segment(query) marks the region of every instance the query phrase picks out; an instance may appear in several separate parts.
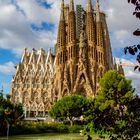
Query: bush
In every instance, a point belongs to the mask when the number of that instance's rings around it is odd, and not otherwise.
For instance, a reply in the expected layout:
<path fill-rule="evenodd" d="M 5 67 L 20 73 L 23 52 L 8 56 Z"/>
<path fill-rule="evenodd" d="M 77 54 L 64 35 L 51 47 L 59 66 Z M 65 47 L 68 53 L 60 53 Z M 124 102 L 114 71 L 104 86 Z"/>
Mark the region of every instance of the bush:
<path fill-rule="evenodd" d="M 68 125 L 60 124 L 56 126 L 57 130 L 57 132 L 64 133 L 68 133 L 69 131 L 69 126 Z"/>
<path fill-rule="evenodd" d="M 32 134 L 47 133 L 79 133 L 81 129 L 82 131 L 83 127 L 84 126 L 79 125 L 75 125 L 73 126 L 57 123 L 53 123 L 49 124 L 44 122 L 26 122 L 24 121 L 15 126 L 11 128 L 10 133 L 10 135 L 14 135 L 27 134 Z"/>
<path fill-rule="evenodd" d="M 72 125 L 74 126 L 69 126 L 69 133 L 80 133 L 80 130 L 83 130 L 84 126 L 78 125 Z"/>

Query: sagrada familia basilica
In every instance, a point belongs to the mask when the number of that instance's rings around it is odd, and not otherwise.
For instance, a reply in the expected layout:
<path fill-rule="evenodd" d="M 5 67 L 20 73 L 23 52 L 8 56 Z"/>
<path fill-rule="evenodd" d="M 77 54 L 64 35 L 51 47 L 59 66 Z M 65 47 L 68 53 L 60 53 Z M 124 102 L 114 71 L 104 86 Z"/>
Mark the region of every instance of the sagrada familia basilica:
<path fill-rule="evenodd" d="M 106 21 L 106 17 L 105 13 L 101 12 L 100 9 L 99 0 L 96 0 L 96 10 L 93 6 L 91 0 L 87 0 L 87 5 L 85 10 L 81 5 L 76 5 L 76 9 L 75 11 L 74 1 L 70 0 L 69 4 L 64 4 L 64 0 L 62 0 L 61 5 L 61 12 L 59 24 L 58 29 L 57 42 L 55 46 L 56 53 L 54 55 L 50 50 L 46 53 L 44 49 L 37 50 L 33 49 L 31 53 L 25 48 L 21 61 L 21 63 L 17 65 L 16 69 L 16 73 L 12 80 L 11 97 L 12 102 L 17 103 L 22 103 L 25 109 L 27 118 L 29 116 L 33 117 L 38 116 L 45 116 L 52 104 L 64 96 L 74 94 L 79 94 L 88 97 L 95 97 L 99 88 L 99 81 L 103 74 L 110 69 L 116 69 L 120 74 L 124 74 L 123 69 L 121 65 L 117 66 L 113 60 L 111 48 L 109 35 Z"/>

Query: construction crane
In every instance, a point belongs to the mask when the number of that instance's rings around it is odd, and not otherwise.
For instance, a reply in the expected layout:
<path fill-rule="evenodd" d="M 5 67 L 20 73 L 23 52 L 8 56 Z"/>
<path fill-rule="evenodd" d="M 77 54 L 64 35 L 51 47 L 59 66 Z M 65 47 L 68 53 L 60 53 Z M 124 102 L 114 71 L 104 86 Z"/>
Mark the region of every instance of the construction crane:
<path fill-rule="evenodd" d="M 116 64 L 127 67 L 132 67 L 139 66 L 140 68 L 140 64 L 138 63 L 126 62 L 124 62 L 120 59 L 118 63 Z"/>
<path fill-rule="evenodd" d="M 120 62 L 119 65 L 126 66 L 127 67 L 131 67 L 140 66 L 139 64 L 135 64 L 126 62 Z"/>

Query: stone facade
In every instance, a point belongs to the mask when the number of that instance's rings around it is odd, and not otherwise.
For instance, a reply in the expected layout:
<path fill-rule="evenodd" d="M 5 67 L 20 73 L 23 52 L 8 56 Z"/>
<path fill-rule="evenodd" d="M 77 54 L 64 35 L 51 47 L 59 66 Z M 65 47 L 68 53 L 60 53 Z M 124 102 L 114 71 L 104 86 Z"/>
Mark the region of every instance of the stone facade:
<path fill-rule="evenodd" d="M 30 54 L 26 48 L 25 50 L 20 64 L 16 68 L 16 73 L 12 80 L 11 97 L 12 102 L 17 103 L 22 103 L 25 109 L 27 116 L 44 116 L 53 103 L 64 96 L 71 94 L 80 94 L 84 96 L 91 97 L 95 97 L 97 93 L 99 86 L 99 81 L 103 74 L 110 69 L 114 69 L 118 69 L 119 73 L 124 74 L 122 67 L 120 66 L 117 68 L 116 61 L 113 65 L 113 61 L 108 30 L 106 22 L 106 17 L 104 13 L 100 11 L 99 1 L 96 0 L 96 10 L 94 10 L 91 0 L 88 0 L 86 11 L 79 4 L 75 13 L 73 0 L 70 0 L 69 5 L 65 5 L 63 0 L 62 0 L 61 7 L 61 12 L 58 30 L 56 49 L 56 53 L 57 54 L 53 55 L 50 50 L 47 54 L 42 48 L 37 52 L 34 48 Z"/>

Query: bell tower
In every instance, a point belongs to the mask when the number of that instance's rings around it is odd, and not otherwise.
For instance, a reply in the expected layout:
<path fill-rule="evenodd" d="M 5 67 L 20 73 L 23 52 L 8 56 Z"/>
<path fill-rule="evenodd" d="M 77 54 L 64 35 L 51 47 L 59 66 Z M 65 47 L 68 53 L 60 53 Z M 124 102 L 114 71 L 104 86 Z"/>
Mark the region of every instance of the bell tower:
<path fill-rule="evenodd" d="M 67 58 L 68 62 L 67 60 L 69 70 L 70 72 L 71 90 L 72 90 L 74 86 L 74 82 L 76 77 L 76 71 L 77 55 L 76 39 L 76 20 L 74 8 L 74 4 L 73 0 L 70 0 L 69 8 L 68 21 L 68 34 L 67 39 L 68 37 L 67 52 Z"/>
<path fill-rule="evenodd" d="M 64 0 L 62 0 L 61 5 L 61 13 L 60 18 L 58 31 L 57 44 L 57 49 L 56 47 L 57 51 L 57 55 L 56 53 L 57 61 L 57 65 L 59 66 L 63 66 L 65 62 L 66 58 L 65 59 L 66 55 L 65 52 L 66 54 L 66 27 L 65 23 L 64 10 Z"/>
<path fill-rule="evenodd" d="M 106 54 L 104 42 L 104 35 L 102 22 L 101 17 L 100 9 L 99 0 L 96 0 L 96 37 L 97 47 L 96 45 L 97 49 L 97 75 L 96 79 L 97 83 L 97 90 L 99 86 L 99 81 L 101 77 L 102 77 L 106 70 L 106 58 L 105 54 Z"/>
<path fill-rule="evenodd" d="M 86 31 L 87 35 L 88 49 L 88 57 L 90 72 L 89 70 L 90 78 L 92 79 L 90 79 L 93 85 L 92 85 L 94 93 L 95 91 L 96 78 L 95 80 L 96 72 L 96 65 L 97 61 L 96 52 L 96 26 L 94 16 L 94 11 L 93 6 L 91 0 L 88 0 L 88 2 L 86 12 Z"/>
<path fill-rule="evenodd" d="M 62 0 L 61 5 L 61 12 L 59 24 L 58 31 L 57 41 L 56 52 L 56 57 L 55 72 L 55 83 L 57 91 L 57 93 L 54 93 L 59 97 L 57 98 L 61 97 L 62 87 L 63 86 L 62 82 L 59 81 L 63 81 L 64 77 L 63 72 L 64 74 L 64 69 L 66 61 L 66 25 L 65 21 L 64 8 L 65 4 L 64 6 L 64 0 Z"/>

